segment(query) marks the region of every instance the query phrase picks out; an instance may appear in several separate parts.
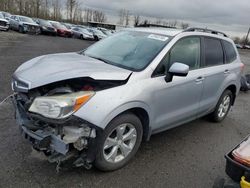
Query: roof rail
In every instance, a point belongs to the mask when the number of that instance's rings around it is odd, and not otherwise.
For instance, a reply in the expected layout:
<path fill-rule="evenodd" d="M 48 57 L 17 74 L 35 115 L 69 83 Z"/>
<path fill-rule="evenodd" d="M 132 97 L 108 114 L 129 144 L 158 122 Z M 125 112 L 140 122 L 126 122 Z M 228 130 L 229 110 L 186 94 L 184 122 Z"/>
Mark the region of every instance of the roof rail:
<path fill-rule="evenodd" d="M 223 37 L 228 37 L 225 33 L 218 31 L 204 28 L 200 28 L 193 27 L 189 28 L 188 28 L 182 32 L 193 32 L 194 31 L 205 32 L 213 34 L 220 35 L 218 34 L 225 36 Z"/>

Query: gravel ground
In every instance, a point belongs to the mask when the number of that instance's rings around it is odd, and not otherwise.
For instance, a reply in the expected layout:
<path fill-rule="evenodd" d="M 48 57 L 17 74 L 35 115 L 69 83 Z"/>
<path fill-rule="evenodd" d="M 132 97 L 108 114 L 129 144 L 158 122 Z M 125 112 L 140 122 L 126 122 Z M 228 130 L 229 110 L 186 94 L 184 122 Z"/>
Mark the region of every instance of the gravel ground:
<path fill-rule="evenodd" d="M 226 177 L 224 172 L 225 166 L 224 154 L 241 141 L 250 131 L 249 121 L 250 97 L 250 93 L 240 93 L 235 105 L 228 117 L 221 123 L 217 124 L 211 123 L 204 119 L 200 119 L 165 132 L 152 136 L 150 142 L 143 142 L 135 158 L 124 168 L 114 172 L 106 173 L 101 172 L 95 169 L 87 170 L 81 168 L 75 169 L 66 169 L 57 174 L 55 170 L 55 164 L 51 164 L 46 161 L 39 155 L 31 149 L 29 143 L 22 138 L 16 125 L 13 116 L 13 110 L 10 104 L 5 104 L 0 107 L 0 171 L 0 187 L 99 187 L 137 187 L 192 188 L 210 188 L 217 177 Z M 11 75 L 20 64 L 34 57 L 45 54 L 61 52 L 77 51 L 89 46 L 92 42 L 55 37 L 43 36 L 34 36 L 18 34 L 13 32 L 6 33 L 0 31 L 0 100 L 11 93 L 10 85 Z M 250 51 L 240 51 L 242 60 L 246 65 L 246 72 L 250 73 Z"/>

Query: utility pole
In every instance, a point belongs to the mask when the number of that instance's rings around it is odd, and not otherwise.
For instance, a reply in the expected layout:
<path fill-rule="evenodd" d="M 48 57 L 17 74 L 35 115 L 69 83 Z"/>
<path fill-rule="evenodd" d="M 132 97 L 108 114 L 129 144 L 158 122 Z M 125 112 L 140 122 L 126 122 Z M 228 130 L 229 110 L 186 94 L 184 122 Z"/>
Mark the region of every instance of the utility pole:
<path fill-rule="evenodd" d="M 250 33 L 250 28 L 249 28 L 245 41 L 244 46 L 247 45 L 249 33 Z"/>

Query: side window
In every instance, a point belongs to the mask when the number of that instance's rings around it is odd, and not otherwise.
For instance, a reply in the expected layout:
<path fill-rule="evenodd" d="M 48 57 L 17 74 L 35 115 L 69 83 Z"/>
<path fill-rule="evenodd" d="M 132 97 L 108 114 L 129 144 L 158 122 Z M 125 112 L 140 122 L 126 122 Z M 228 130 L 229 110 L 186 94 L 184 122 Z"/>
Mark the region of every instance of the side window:
<path fill-rule="evenodd" d="M 192 69 L 195 69 L 199 67 L 200 61 L 200 38 L 198 37 L 188 37 L 178 41 L 171 50 L 170 52 L 169 61 L 169 68 L 173 63 L 177 62 L 185 64 L 189 66 L 191 70 Z"/>
<path fill-rule="evenodd" d="M 185 37 L 187 38 L 180 39 L 165 56 L 160 63 L 156 69 L 153 74 L 153 76 L 161 75 L 165 74 L 166 70 L 168 70 L 173 63 L 177 62 L 185 64 L 189 66 L 190 70 L 199 68 L 200 62 L 200 50 L 201 52 L 200 38 L 198 37 Z"/>
<path fill-rule="evenodd" d="M 237 56 L 234 46 L 230 42 L 222 40 L 224 41 L 222 41 L 225 51 L 226 59 L 226 63 L 230 63 L 234 61 L 235 59 L 236 61 Z"/>
<path fill-rule="evenodd" d="M 224 63 L 224 58 L 222 46 L 220 40 L 212 38 L 204 38 L 205 54 L 205 66 L 213 66 L 220 65 Z"/>

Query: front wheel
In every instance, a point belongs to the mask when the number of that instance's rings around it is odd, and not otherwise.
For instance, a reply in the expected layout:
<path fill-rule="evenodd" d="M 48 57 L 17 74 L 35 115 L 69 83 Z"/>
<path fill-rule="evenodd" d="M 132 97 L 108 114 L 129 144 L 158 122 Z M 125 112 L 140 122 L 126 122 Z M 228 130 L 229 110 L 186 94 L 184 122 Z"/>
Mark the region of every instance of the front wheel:
<path fill-rule="evenodd" d="M 228 113 L 232 105 L 233 101 L 233 95 L 231 91 L 229 90 L 225 90 L 221 96 L 218 102 L 214 111 L 210 115 L 210 119 L 215 122 L 220 122 L 224 120 Z"/>
<path fill-rule="evenodd" d="M 133 114 L 127 113 L 118 116 L 112 120 L 104 131 L 100 139 L 100 145 L 98 146 L 98 150 L 95 162 L 95 167 L 103 171 L 111 171 L 116 170 L 122 167 L 127 164 L 130 160 L 136 153 L 141 143 L 142 139 L 143 130 L 141 122 L 139 118 Z"/>
<path fill-rule="evenodd" d="M 19 26 L 19 31 L 20 33 L 24 33 L 24 28 L 21 26 Z"/>

